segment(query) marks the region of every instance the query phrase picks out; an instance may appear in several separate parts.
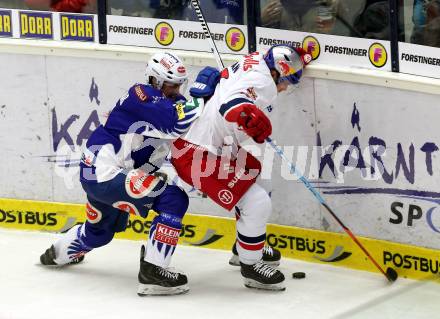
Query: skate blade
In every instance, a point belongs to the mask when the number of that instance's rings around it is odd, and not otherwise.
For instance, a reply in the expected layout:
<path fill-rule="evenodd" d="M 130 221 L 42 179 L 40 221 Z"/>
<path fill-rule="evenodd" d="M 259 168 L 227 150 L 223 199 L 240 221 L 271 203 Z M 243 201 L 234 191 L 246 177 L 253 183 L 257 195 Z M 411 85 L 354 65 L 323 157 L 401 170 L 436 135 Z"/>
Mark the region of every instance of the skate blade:
<path fill-rule="evenodd" d="M 235 266 L 240 266 L 240 263 L 238 255 L 234 255 L 230 258 L 229 263 L 230 265 Z M 280 261 L 279 260 L 277 261 L 265 261 L 264 260 L 265 264 L 269 265 L 273 267 L 278 267 L 280 265 Z"/>
<path fill-rule="evenodd" d="M 35 264 L 38 266 L 40 266 L 44 268 L 53 268 L 53 269 L 69 267 L 74 266 L 80 264 L 84 264 L 84 258 L 78 260 L 74 260 L 68 263 L 64 264 L 55 264 L 57 263 L 51 264 L 45 264 L 40 261 L 41 262 Z"/>
<path fill-rule="evenodd" d="M 156 285 L 147 284 L 143 284 L 139 283 L 138 288 L 137 294 L 140 296 L 151 296 L 172 295 L 179 295 L 187 293 L 189 289 L 188 285 L 184 285 L 176 287 L 164 287 Z"/>
<path fill-rule="evenodd" d="M 244 278 L 244 284 L 247 288 L 264 290 L 275 291 L 284 291 L 287 289 L 286 288 L 283 283 L 283 282 L 276 284 L 263 284 L 254 280 L 248 278 Z"/>

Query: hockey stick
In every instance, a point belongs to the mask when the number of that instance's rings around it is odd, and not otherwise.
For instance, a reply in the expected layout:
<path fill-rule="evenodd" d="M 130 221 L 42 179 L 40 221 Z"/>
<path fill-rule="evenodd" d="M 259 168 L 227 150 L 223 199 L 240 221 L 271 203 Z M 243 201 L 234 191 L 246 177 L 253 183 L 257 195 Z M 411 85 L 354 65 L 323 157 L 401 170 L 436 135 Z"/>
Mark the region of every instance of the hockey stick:
<path fill-rule="evenodd" d="M 347 226 L 343 223 L 329 206 L 321 195 L 310 183 L 296 168 L 287 158 L 281 148 L 269 137 L 266 141 L 276 152 L 280 157 L 286 163 L 289 168 L 290 172 L 298 177 L 301 182 L 312 192 L 315 197 L 322 205 L 332 216 L 343 229 L 358 246 L 376 267 L 390 282 L 394 282 L 398 276 L 397 272 L 392 268 L 388 267 L 385 272 L 383 269 L 370 254 L 364 246 L 360 242 Z"/>
<path fill-rule="evenodd" d="M 269 137 L 265 140 L 275 151 L 279 156 L 288 166 L 292 174 L 296 175 L 303 184 L 312 192 L 315 197 L 332 216 L 349 236 L 359 247 L 380 272 L 387 278 L 389 282 L 394 282 L 398 276 L 397 272 L 392 267 L 388 267 L 385 272 L 383 269 L 370 254 L 351 231 L 338 217 L 328 205 L 321 195 L 287 158 L 281 148 Z M 199 0 L 190 0 L 193 6 L 204 31 L 205 37 L 209 39 L 210 46 L 211 51 L 214 55 L 219 68 L 223 70 L 224 65 L 210 32 L 209 28 L 199 4 Z"/>
<path fill-rule="evenodd" d="M 210 32 L 209 27 L 206 21 L 198 0 L 191 0 L 191 3 L 195 11 L 206 37 L 208 40 L 210 44 L 210 48 L 215 58 L 220 71 L 224 69 L 224 65 L 217 48 L 215 43 L 212 37 Z"/>

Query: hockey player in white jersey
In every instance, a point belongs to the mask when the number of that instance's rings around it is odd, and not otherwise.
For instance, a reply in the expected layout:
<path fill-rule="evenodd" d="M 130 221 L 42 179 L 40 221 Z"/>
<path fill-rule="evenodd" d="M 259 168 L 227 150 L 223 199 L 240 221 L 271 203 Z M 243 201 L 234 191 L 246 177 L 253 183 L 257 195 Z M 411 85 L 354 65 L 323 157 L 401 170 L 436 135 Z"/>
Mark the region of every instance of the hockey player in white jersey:
<path fill-rule="evenodd" d="M 170 144 L 187 129 L 197 116 L 198 103 L 184 103 L 185 99 L 179 92 L 180 86 L 187 81 L 187 74 L 184 66 L 179 58 L 169 53 L 157 53 L 151 58 L 147 66 L 147 84 L 135 84 L 116 104 L 105 124 L 98 127 L 88 139 L 80 165 L 80 179 L 88 200 L 86 207 L 87 219 L 84 224 L 74 226 L 40 256 L 40 260 L 43 265 L 63 265 L 81 262 L 87 252 L 110 243 L 116 232 L 125 231 L 130 213 L 146 217 L 150 208 L 158 213 L 151 224 L 148 243 L 141 250 L 138 295 L 160 295 L 179 294 L 188 291 L 186 275 L 167 269 L 177 244 L 182 225 L 181 221 L 188 207 L 188 197 L 184 191 L 176 186 L 167 184 L 166 175 L 155 173 L 161 166 L 169 152 Z"/>
<path fill-rule="evenodd" d="M 208 68 L 200 73 L 191 91 L 193 96 L 209 98 L 200 116 L 183 136 L 175 142 L 172 152 L 172 163 L 181 179 L 205 193 L 218 204 L 228 210 L 235 208 L 236 214 L 237 241 L 235 247 L 238 255 L 245 287 L 272 290 L 284 290 L 284 275 L 262 258 L 266 235 L 266 225 L 272 210 L 270 197 L 264 189 L 255 182 L 261 170 L 261 164 L 257 159 L 240 147 L 241 143 L 250 137 L 257 143 L 263 143 L 272 132 L 271 122 L 265 113 L 269 112 L 278 93 L 299 82 L 304 68 L 313 58 L 301 48 L 295 48 L 285 45 L 272 46 L 265 54 L 257 52 L 251 53 L 221 72 L 219 83 L 215 72 Z"/>

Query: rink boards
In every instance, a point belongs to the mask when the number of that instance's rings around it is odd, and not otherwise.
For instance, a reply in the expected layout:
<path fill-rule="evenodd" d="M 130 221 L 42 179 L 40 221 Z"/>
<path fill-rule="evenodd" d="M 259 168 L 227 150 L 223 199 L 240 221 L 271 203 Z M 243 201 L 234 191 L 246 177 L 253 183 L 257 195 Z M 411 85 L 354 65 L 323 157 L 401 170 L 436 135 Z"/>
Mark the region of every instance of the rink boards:
<path fill-rule="evenodd" d="M 310 262 L 323 263 L 355 269 L 376 272 L 377 270 L 352 240 L 344 234 L 287 226 L 269 224 L 267 231 L 267 242 L 270 246 L 278 248 L 282 253 L 283 257 L 298 259 Z M 0 227 L 13 229 L 60 233 L 65 231 L 74 225 L 85 221 L 85 205 L 6 199 L 0 199 Z M 439 264 L 438 251 L 414 246 L 406 245 L 375 239 L 359 237 L 360 241 L 381 265 L 394 267 L 401 277 L 426 280 L 439 280 Z M 184 218 L 179 244 L 208 248 L 226 250 L 230 249 L 235 239 L 235 221 L 230 218 L 188 214 Z M 145 240 L 155 214 L 152 210 L 146 219 L 135 216 L 131 216 L 126 232 L 117 234 L 116 238 L 132 240 Z"/>

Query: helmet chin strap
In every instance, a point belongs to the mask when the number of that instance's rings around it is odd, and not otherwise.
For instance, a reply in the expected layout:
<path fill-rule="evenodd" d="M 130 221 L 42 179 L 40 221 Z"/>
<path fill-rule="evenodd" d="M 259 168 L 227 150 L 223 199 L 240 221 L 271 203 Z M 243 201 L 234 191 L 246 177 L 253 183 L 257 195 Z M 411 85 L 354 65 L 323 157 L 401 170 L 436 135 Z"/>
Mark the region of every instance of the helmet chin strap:
<path fill-rule="evenodd" d="M 149 84 L 155 88 L 159 90 L 163 87 L 159 87 L 157 79 L 153 76 L 149 76 L 148 84 Z"/>
<path fill-rule="evenodd" d="M 274 69 L 270 69 L 271 73 L 271 75 L 276 85 L 278 85 L 280 82 L 280 77 L 281 77 L 278 71 Z M 273 71 L 276 73 L 276 76 L 274 76 Z"/>

